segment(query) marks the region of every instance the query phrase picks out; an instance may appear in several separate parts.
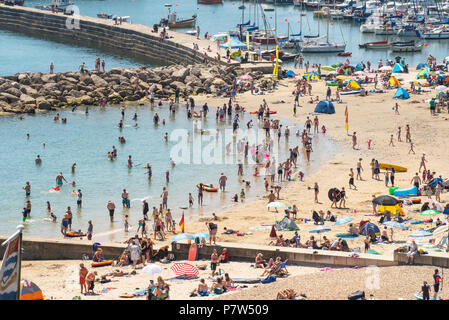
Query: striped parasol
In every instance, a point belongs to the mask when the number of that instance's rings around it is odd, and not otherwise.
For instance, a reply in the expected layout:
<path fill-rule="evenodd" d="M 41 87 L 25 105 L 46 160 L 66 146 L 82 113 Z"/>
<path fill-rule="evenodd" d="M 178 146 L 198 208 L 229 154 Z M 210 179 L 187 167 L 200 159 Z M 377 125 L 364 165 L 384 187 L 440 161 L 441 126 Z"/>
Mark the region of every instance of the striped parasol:
<path fill-rule="evenodd" d="M 443 225 L 437 228 L 433 231 L 432 235 L 435 237 L 445 234 L 447 234 L 449 229 L 449 225 Z"/>
<path fill-rule="evenodd" d="M 193 276 L 197 277 L 199 275 L 199 271 L 197 267 L 188 263 L 184 262 L 177 262 L 179 263 L 174 263 L 174 264 L 171 268 L 172 271 L 178 276 Z"/>
<path fill-rule="evenodd" d="M 22 280 L 20 284 L 20 300 L 42 300 L 44 299 L 43 294 L 41 290 L 34 282 L 26 280 Z"/>

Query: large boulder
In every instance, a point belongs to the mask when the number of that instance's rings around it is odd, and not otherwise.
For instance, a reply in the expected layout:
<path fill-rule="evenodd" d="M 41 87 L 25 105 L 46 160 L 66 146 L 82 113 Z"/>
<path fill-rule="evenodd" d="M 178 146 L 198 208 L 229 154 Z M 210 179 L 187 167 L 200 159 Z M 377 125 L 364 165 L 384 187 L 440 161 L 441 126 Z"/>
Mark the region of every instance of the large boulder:
<path fill-rule="evenodd" d="M 8 93 L 6 92 L 2 92 L 1 94 L 0 92 L 0 96 L 4 96 L 2 97 L 6 98 L 6 102 L 8 102 L 10 104 L 17 102 L 19 99 L 20 98 L 16 96 Z"/>
<path fill-rule="evenodd" d="M 55 74 L 43 74 L 41 77 L 41 79 L 44 83 L 55 82 L 57 81 L 57 77 L 59 77 Z"/>
<path fill-rule="evenodd" d="M 21 101 L 25 104 L 34 104 L 35 106 L 36 100 L 36 99 L 26 94 L 21 94 L 20 98 L 20 102 Z"/>
<path fill-rule="evenodd" d="M 173 72 L 171 76 L 172 76 L 173 80 L 181 81 L 185 81 L 184 80 L 189 73 L 189 69 L 184 67 L 183 67 L 178 70 L 174 72 Z"/>
<path fill-rule="evenodd" d="M 15 96 L 18 97 L 20 97 L 21 93 L 22 92 L 18 89 L 13 87 L 6 89 L 5 92 Z"/>
<path fill-rule="evenodd" d="M 81 99 L 81 103 L 85 105 L 92 105 L 95 101 L 95 99 L 87 95 L 83 95 L 80 99 Z"/>
<path fill-rule="evenodd" d="M 52 107 L 50 103 L 46 100 L 42 98 L 38 98 L 36 102 L 38 106 L 39 109 L 44 110 L 51 110 L 51 106 Z"/>
<path fill-rule="evenodd" d="M 97 88 L 100 87 L 105 87 L 109 84 L 106 81 L 99 76 L 97 75 L 92 75 L 91 78 L 94 84 Z"/>

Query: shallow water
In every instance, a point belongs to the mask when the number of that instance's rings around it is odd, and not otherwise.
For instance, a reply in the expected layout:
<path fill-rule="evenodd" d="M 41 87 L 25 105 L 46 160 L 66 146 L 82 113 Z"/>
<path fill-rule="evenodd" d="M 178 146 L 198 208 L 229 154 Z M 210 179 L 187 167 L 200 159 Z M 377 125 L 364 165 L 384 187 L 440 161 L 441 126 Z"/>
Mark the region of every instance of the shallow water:
<path fill-rule="evenodd" d="M 186 220 L 234 206 L 230 198 L 245 186 L 237 178 L 237 160 L 243 159 L 237 150 L 226 156 L 223 142 L 221 164 L 205 164 L 211 160 L 204 156 L 207 146 L 215 146 L 215 128 L 223 135 L 232 126 L 230 121 L 217 122 L 213 110 L 201 124 L 202 128 L 212 130 L 210 135 L 195 134 L 191 119 L 187 120 L 185 106 L 180 106 L 174 118 L 169 116 L 167 106 L 159 107 L 140 106 L 127 108 L 124 121 L 125 126 L 121 132 L 117 125 L 121 117 L 119 107 L 108 107 L 106 111 L 98 107 L 90 108 L 87 117 L 80 106 L 74 113 L 69 110 L 61 111 L 59 116 L 68 118 L 67 124 L 52 121 L 56 113 L 51 113 L 32 116 L 27 114 L 23 121 L 14 116 L 7 116 L 0 118 L 0 174 L 1 183 L 0 188 L 0 234 L 10 234 L 22 218 L 21 212 L 26 200 L 23 187 L 28 180 L 31 185 L 31 219 L 25 222 L 25 234 L 49 237 L 60 237 L 60 221 L 67 207 L 71 206 L 73 214 L 73 230 L 86 230 L 88 219 L 93 221 L 96 240 L 101 235 L 109 240 L 114 240 L 123 235 L 123 217 L 129 213 L 131 225 L 135 225 L 142 216 L 142 199 L 149 201 L 150 211 L 153 206 L 160 207 L 162 187 L 166 186 L 169 192 L 168 205 L 178 223 L 183 210 L 178 207 L 188 206 L 188 195 L 190 191 L 195 199 L 194 209 L 185 210 Z M 337 150 L 335 144 L 320 134 L 314 138 L 314 150 L 310 165 L 304 165 L 301 151 L 298 166 L 307 176 L 322 163 L 332 158 Z M 200 182 L 217 184 L 221 172 L 228 176 L 227 193 L 204 193 L 204 208 L 197 211 L 197 193 L 196 184 Z M 190 164 L 183 164 L 179 160 L 173 169 L 170 164 L 170 157 L 176 157 L 176 147 L 186 145 L 176 135 L 183 130 L 190 131 Z M 253 177 L 254 164 L 244 164 L 244 180 L 251 180 L 251 187 L 246 189 L 246 202 L 263 191 L 263 177 Z M 297 145 L 299 141 L 293 134 L 298 128 L 292 128 L 288 146 L 283 136 L 280 141 L 279 159 L 284 160 L 288 155 L 288 148 Z M 135 166 L 151 163 L 154 176 L 148 181 L 145 168 L 139 167 L 127 168 L 127 156 L 131 154 Z M 66 182 L 59 192 L 54 190 L 56 175 L 61 171 L 69 183 L 76 180 L 76 188 Z M 131 208 L 127 210 L 121 207 L 121 192 L 124 187 L 130 192 Z M 114 201 L 117 207 L 113 224 L 110 223 L 106 205 L 108 200 Z M 57 224 L 47 221 L 46 201 L 50 201 L 53 211 L 58 218 Z M 71 194 L 73 189 L 82 189 L 83 197 L 83 209 L 77 212 L 76 195 Z M 198 155 L 193 146 L 203 137 L 203 160 L 195 164 Z M 112 150 L 113 144 L 118 149 L 118 158 L 113 161 L 108 160 L 107 152 Z M 156 111 L 162 119 L 166 119 L 166 124 L 155 126 L 152 120 Z M 256 120 L 256 116 L 245 114 L 239 125 L 244 127 L 250 118 Z M 131 119 L 134 112 L 138 113 L 138 129 L 133 127 L 135 122 Z M 42 165 L 36 166 L 34 160 L 38 153 L 42 159 Z M 125 136 L 127 144 L 119 144 L 117 136 Z M 165 174 L 168 169 L 170 173 L 170 182 L 166 185 Z M 77 163 L 75 175 L 71 173 L 71 164 Z M 165 142 L 163 138 L 166 131 L 172 141 Z M 294 125 L 286 120 L 282 120 L 283 125 Z M 30 133 L 30 140 L 26 139 L 26 133 Z"/>
<path fill-rule="evenodd" d="M 84 60 L 88 66 L 93 67 L 97 56 L 105 59 L 107 69 L 118 66 L 129 67 L 144 63 L 134 58 L 117 53 L 103 48 L 86 48 L 79 45 L 51 42 L 0 30 L 0 43 L 5 45 L 0 46 L 0 56 L 2 60 L 0 64 L 0 75 L 12 74 L 17 72 L 32 71 L 48 72 L 50 61 L 54 62 L 56 71 L 76 70 Z M 219 32 L 224 32 L 236 27 L 236 24 L 242 22 L 242 10 L 237 9 L 241 1 L 225 1 L 219 5 L 199 5 L 196 0 L 185 0 L 181 2 L 166 0 L 162 1 L 158 0 L 77 0 L 73 3 L 79 7 L 81 15 L 95 16 L 100 12 L 131 17 L 131 22 L 150 26 L 159 22 L 162 17 L 166 17 L 168 13 L 165 3 L 172 4 L 172 9 L 178 13 L 178 17 L 184 19 L 190 18 L 194 14 L 199 15 L 197 20 L 202 36 L 207 32 L 212 35 Z M 392 59 L 399 54 L 386 50 L 365 50 L 358 47 L 359 43 L 387 40 L 386 36 L 379 36 L 372 34 L 361 34 L 359 30 L 360 24 L 349 21 L 330 21 L 329 30 L 329 36 L 330 40 L 338 43 L 347 42 L 346 50 L 353 53 L 350 62 L 356 64 L 362 60 L 376 65 L 379 59 Z M 278 5 L 277 10 L 277 27 L 279 35 L 287 35 L 289 23 L 291 29 L 290 33 L 299 33 L 302 24 L 303 34 L 326 34 L 327 19 L 314 19 L 312 11 L 304 11 L 307 16 L 302 16 L 299 8 L 292 5 Z M 412 67 L 424 61 L 430 53 L 440 60 L 446 56 L 449 49 L 449 41 L 445 40 L 437 41 L 429 39 L 428 44 L 421 53 L 405 53 L 401 54 Z M 345 61 L 347 57 L 339 57 L 334 54 L 304 54 L 305 60 L 311 63 L 319 63 L 327 65 Z M 41 4 L 47 4 L 51 1 L 33 0 L 27 0 L 25 5 L 31 7 Z M 275 12 L 266 12 L 267 20 L 271 27 L 275 27 Z M 249 20 L 249 9 L 245 9 L 244 22 Z M 263 21 L 259 14 L 258 23 L 259 27 L 263 28 Z M 395 36 L 389 36 L 388 40 L 395 40 Z M 178 29 L 183 33 L 187 29 Z M 252 12 L 251 21 L 255 20 Z M 146 61 L 147 64 L 152 65 L 151 61 Z M 286 63 L 287 68 L 292 64 Z M 408 38 L 401 38 L 404 42 Z"/>

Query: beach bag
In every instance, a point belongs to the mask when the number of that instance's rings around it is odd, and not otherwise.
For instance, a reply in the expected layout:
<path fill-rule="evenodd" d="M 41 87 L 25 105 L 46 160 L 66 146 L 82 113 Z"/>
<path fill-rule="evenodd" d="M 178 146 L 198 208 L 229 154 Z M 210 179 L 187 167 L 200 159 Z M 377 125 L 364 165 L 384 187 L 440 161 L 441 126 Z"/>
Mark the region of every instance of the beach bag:
<path fill-rule="evenodd" d="M 276 281 L 276 277 L 274 276 L 267 276 L 265 279 L 261 280 L 262 285 L 263 284 L 265 284 L 269 283 L 274 282 Z"/>
<path fill-rule="evenodd" d="M 359 290 L 355 292 L 354 292 L 349 295 L 348 296 L 348 300 L 365 300 L 365 295 L 364 291 Z"/>

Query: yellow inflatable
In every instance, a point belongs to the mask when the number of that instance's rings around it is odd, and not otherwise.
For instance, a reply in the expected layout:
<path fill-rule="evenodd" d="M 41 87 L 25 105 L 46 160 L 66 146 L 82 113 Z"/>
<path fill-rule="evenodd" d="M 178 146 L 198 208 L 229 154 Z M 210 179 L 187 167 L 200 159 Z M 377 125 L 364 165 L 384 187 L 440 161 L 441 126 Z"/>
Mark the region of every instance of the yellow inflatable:
<path fill-rule="evenodd" d="M 379 163 L 379 168 L 385 170 L 391 170 L 393 167 L 395 170 L 395 172 L 407 172 L 407 168 L 405 167 L 400 166 L 391 164 L 383 163 Z M 370 163 L 371 166 L 374 164 Z"/>
<path fill-rule="evenodd" d="M 382 214 L 386 211 L 388 211 L 393 215 L 398 215 L 404 216 L 404 212 L 402 208 L 398 205 L 392 206 L 383 206 L 381 205 L 376 208 L 378 212 Z"/>

